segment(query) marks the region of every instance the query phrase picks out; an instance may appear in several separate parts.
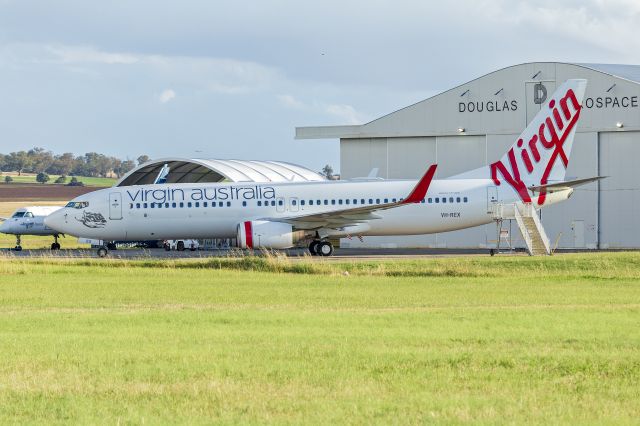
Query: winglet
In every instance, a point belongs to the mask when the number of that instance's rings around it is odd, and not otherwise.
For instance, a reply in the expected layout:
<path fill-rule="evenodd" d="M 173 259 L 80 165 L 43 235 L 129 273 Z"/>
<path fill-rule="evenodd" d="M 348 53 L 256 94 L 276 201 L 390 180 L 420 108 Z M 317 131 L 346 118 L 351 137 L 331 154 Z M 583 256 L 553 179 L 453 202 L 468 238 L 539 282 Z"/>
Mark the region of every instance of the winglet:
<path fill-rule="evenodd" d="M 434 175 L 438 164 L 431 165 L 427 171 L 414 188 L 407 198 L 402 201 L 402 204 L 417 203 L 421 202 L 425 197 Z"/>

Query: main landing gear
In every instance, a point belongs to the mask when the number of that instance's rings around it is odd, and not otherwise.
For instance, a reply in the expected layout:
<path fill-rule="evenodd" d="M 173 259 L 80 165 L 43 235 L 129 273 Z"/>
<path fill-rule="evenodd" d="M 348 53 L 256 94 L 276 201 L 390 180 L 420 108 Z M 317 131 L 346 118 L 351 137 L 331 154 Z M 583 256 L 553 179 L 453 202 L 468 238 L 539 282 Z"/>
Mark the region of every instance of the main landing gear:
<path fill-rule="evenodd" d="M 333 245 L 328 241 L 315 240 L 310 243 L 309 248 L 310 254 L 313 256 L 331 256 L 334 250 Z"/>

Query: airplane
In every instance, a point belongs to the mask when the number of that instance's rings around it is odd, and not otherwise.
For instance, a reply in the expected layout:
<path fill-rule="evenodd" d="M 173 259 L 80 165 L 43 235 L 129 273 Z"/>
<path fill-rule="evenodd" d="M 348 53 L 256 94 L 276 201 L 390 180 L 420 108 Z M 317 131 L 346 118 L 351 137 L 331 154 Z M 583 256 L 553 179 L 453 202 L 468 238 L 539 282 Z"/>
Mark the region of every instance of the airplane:
<path fill-rule="evenodd" d="M 21 240 L 22 235 L 54 236 L 54 241 L 51 245 L 51 250 L 59 250 L 60 246 L 58 239 L 62 233 L 51 228 L 44 223 L 45 217 L 62 208 L 55 206 L 30 206 L 17 209 L 9 218 L 0 218 L 3 223 L 0 226 L 0 233 L 11 234 L 16 235 L 16 242 L 15 251 L 22 251 Z"/>
<path fill-rule="evenodd" d="M 313 255 L 328 256 L 334 252 L 329 238 L 424 234 L 445 232 L 488 224 L 495 220 L 493 205 L 524 205 L 536 210 L 568 199 L 576 186 L 596 180 L 601 177 L 563 181 L 568 163 L 585 92 L 587 80 L 573 79 L 563 83 L 505 154 L 497 162 L 447 179 L 434 179 L 437 165 L 431 165 L 420 180 L 353 180 L 314 182 L 258 183 L 187 183 L 177 184 L 159 183 L 101 190 L 77 197 L 45 219 L 47 226 L 68 234 L 104 240 L 119 240 L 236 238 L 239 248 L 287 249 L 305 242 Z M 99 247 L 98 256 L 107 256 L 107 247 Z"/>

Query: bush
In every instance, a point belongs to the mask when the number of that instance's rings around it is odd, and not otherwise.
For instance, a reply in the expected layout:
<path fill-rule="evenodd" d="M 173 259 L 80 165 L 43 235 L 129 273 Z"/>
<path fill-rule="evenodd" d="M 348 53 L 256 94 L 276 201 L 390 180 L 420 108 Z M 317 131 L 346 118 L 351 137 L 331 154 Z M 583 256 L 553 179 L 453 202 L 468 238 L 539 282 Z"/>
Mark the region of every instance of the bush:
<path fill-rule="evenodd" d="M 60 175 L 54 182 L 57 184 L 63 184 L 67 181 L 65 180 L 67 179 L 65 175 Z"/>
<path fill-rule="evenodd" d="M 84 186 L 84 183 L 78 180 L 77 177 L 73 176 L 70 181 L 67 185 L 68 186 Z"/>
<path fill-rule="evenodd" d="M 50 179 L 49 175 L 43 172 L 39 172 L 36 177 L 36 181 L 43 184 L 49 181 Z"/>
<path fill-rule="evenodd" d="M 13 182 L 13 178 L 12 177 L 7 175 L 8 176 L 5 176 L 4 182 L 8 184 L 12 182 Z"/>

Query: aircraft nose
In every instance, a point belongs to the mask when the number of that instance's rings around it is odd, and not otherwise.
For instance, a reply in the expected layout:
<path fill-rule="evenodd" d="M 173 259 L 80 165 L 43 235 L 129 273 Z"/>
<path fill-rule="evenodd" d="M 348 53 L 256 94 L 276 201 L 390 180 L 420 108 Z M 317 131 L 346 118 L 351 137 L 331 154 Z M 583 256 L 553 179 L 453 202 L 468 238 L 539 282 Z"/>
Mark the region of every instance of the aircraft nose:
<path fill-rule="evenodd" d="M 65 232 L 65 223 L 64 214 L 60 211 L 56 211 L 44 217 L 44 223 L 46 227 L 59 231 L 63 233 Z"/>

